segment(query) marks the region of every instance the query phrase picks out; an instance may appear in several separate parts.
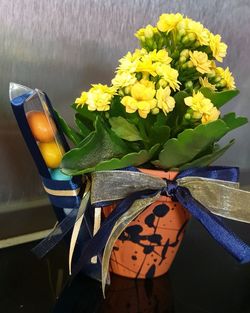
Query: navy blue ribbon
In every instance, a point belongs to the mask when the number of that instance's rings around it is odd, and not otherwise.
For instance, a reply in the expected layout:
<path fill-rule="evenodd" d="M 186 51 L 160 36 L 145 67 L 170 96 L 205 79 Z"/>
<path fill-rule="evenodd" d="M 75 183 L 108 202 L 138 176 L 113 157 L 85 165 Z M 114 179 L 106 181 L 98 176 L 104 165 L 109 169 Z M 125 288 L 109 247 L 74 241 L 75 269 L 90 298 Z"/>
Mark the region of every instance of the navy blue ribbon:
<path fill-rule="evenodd" d="M 80 205 L 81 201 L 82 192 L 81 187 L 82 183 L 80 177 L 74 177 L 73 179 L 65 181 L 52 180 L 52 179 L 44 177 L 41 177 L 44 187 L 54 191 L 75 191 L 79 190 L 77 194 L 72 196 L 54 195 L 53 194 L 48 192 L 49 199 L 53 206 L 61 208 L 67 208 L 78 209 Z"/>
<path fill-rule="evenodd" d="M 250 247 L 225 226 L 221 218 L 214 215 L 200 203 L 194 199 L 188 189 L 177 185 L 176 180 L 167 182 L 169 183 L 161 190 L 161 194 L 170 196 L 182 204 L 207 230 L 214 239 L 220 244 L 233 256 L 241 263 L 245 263 L 250 261 Z M 78 273 L 85 262 L 95 255 L 99 255 L 102 253 L 106 243 L 117 220 L 122 214 L 128 210 L 135 200 L 154 196 L 160 191 L 150 190 L 143 190 L 145 191 L 136 192 L 121 201 L 107 218 L 105 219 L 96 235 L 88 242 L 83 247 L 80 257 L 73 270 L 74 275 Z M 201 177 L 236 182 L 239 180 L 239 169 L 235 167 L 227 167 L 211 166 L 213 167 L 197 168 L 190 169 L 180 172 L 175 179 L 191 176 Z"/>

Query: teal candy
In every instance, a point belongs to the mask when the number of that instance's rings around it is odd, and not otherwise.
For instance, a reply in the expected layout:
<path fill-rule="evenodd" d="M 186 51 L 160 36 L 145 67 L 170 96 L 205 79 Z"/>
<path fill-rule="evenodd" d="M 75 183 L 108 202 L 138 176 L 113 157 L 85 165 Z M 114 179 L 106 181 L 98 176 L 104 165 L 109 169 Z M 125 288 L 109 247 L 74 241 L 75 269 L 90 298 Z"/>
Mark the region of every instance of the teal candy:
<path fill-rule="evenodd" d="M 73 177 L 72 176 L 66 175 L 63 173 L 61 171 L 58 167 L 57 169 L 51 170 L 50 169 L 51 177 L 54 180 L 62 181 L 69 180 Z"/>

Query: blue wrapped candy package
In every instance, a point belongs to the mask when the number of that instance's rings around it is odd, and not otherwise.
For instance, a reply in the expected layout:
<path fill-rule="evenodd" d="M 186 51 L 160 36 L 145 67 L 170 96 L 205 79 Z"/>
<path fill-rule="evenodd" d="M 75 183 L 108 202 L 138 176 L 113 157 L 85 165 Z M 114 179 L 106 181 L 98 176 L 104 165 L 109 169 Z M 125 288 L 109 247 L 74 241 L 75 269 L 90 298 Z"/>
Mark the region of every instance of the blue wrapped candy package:
<path fill-rule="evenodd" d="M 41 178 L 44 188 L 48 195 L 53 208 L 59 222 L 59 226 L 45 239 L 43 243 L 35 247 L 34 251 L 40 258 L 47 253 L 64 237 L 69 244 L 71 231 L 77 219 L 77 213 L 80 206 L 83 192 L 85 186 L 84 177 L 78 176 L 73 177 L 65 175 L 60 171 L 60 164 L 64 153 L 69 150 L 69 146 L 60 128 L 59 122 L 47 95 L 38 89 L 33 89 L 14 83 L 10 83 L 9 94 L 11 105 L 16 119 L 23 137 L 35 163 Z M 79 257 L 81 248 L 93 237 L 93 227 L 94 214 L 90 204 L 88 205 L 83 218 L 83 227 L 81 227 L 77 239 L 74 251 L 73 264 Z M 87 263 L 83 264 L 82 272 L 95 279 L 100 280 L 100 259 L 96 258 L 94 262 Z"/>

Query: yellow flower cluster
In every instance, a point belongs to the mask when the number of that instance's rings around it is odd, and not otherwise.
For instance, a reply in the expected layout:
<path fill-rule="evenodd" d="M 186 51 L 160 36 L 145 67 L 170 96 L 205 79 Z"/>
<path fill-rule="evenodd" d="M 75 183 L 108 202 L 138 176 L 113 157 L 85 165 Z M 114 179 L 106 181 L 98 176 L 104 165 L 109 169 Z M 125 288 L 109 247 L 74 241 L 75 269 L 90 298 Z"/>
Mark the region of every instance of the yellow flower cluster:
<path fill-rule="evenodd" d="M 121 102 L 125 107 L 127 113 L 131 113 L 138 112 L 141 118 L 146 118 L 149 113 L 157 114 L 161 110 L 166 114 L 174 109 L 175 102 L 173 97 L 170 96 L 171 90 L 174 91 L 179 90 L 180 86 L 180 82 L 178 80 L 178 71 L 175 69 L 170 66 L 172 59 L 166 50 L 167 49 L 155 50 L 148 52 L 144 49 L 138 49 L 133 53 L 128 53 L 118 62 L 120 63 L 116 75 L 112 81 L 112 84 L 117 87 L 124 96 L 121 100 Z"/>
<path fill-rule="evenodd" d="M 110 87 L 106 85 L 98 84 L 93 84 L 91 89 L 87 92 L 82 92 L 81 97 L 76 99 L 75 102 L 78 106 L 82 106 L 86 104 L 88 106 L 88 110 L 91 111 L 108 111 L 110 108 L 110 103 L 113 97 L 116 93 L 116 89 L 114 86 Z"/>
<path fill-rule="evenodd" d="M 124 96 L 121 101 L 121 102 L 125 107 L 127 113 L 133 113 L 137 111 L 141 118 L 146 118 L 149 113 L 157 114 L 160 109 L 166 114 L 172 111 L 175 106 L 175 102 L 174 98 L 170 96 L 171 90 L 169 86 L 164 88 L 160 87 L 157 91 L 155 88 L 155 84 L 151 81 L 143 79 L 135 84 L 131 87 L 131 96 Z"/>
<path fill-rule="evenodd" d="M 190 60 L 196 69 L 196 70 L 202 74 L 209 73 L 211 73 L 211 62 L 208 58 L 208 56 L 206 53 L 198 51 L 191 51 L 189 52 L 190 58 Z"/>
<path fill-rule="evenodd" d="M 212 52 L 213 56 L 217 61 L 222 62 L 224 57 L 226 56 L 227 49 L 227 45 L 225 43 L 221 42 L 221 37 L 219 34 L 215 35 L 214 36 L 211 32 L 210 35 L 210 48 Z"/>
<path fill-rule="evenodd" d="M 156 92 L 155 89 L 154 83 L 150 81 L 142 79 L 141 81 L 134 84 L 131 88 L 131 96 L 126 96 L 122 98 L 121 103 L 125 106 L 127 114 L 128 113 L 133 113 L 137 111 L 142 118 L 146 118 L 147 116 L 150 112 L 152 110 L 156 107 L 156 100 L 154 97 Z"/>
<path fill-rule="evenodd" d="M 178 71 L 170 66 L 172 59 L 165 49 L 155 50 L 148 52 L 144 49 L 136 49 L 134 53 L 128 52 L 124 57 L 119 60 L 119 65 L 115 76 L 112 80 L 112 86 L 110 87 L 101 84 L 95 85 L 87 92 L 83 92 L 80 98 L 76 99 L 75 103 L 79 106 L 87 105 L 89 111 L 108 111 L 110 108 L 110 103 L 113 97 L 116 93 L 122 95 L 121 102 L 125 107 L 126 113 L 131 113 L 138 112 L 141 118 L 146 118 L 149 113 L 157 114 L 161 110 L 166 114 L 174 109 L 175 101 L 171 95 L 171 91 L 179 90 L 180 86 L 178 79 Z"/>
<path fill-rule="evenodd" d="M 228 67 L 224 69 L 216 66 L 216 61 L 222 62 L 227 53 L 227 45 L 221 41 L 221 36 L 212 33 L 200 23 L 178 13 L 176 14 L 162 14 L 155 26 L 149 25 L 138 30 L 135 34 L 142 45 L 142 49 L 136 49 L 133 53 L 129 52 L 119 60 L 119 65 L 110 87 L 101 84 L 93 85 L 88 92 L 83 92 L 75 102 L 79 106 L 86 105 L 89 111 L 108 111 L 113 98 L 118 96 L 127 113 L 138 113 L 141 118 L 147 118 L 148 114 L 158 114 L 161 110 L 165 115 L 175 109 L 174 94 L 180 90 L 183 90 L 194 95 L 185 98 L 184 103 L 191 109 L 193 119 L 201 119 L 201 123 L 207 123 L 218 118 L 220 113 L 210 100 L 204 97 L 199 90 L 202 86 L 215 91 L 235 89 L 235 81 Z"/>
<path fill-rule="evenodd" d="M 193 92 L 193 96 L 187 97 L 184 100 L 185 104 L 191 108 L 193 112 L 192 117 L 195 119 L 201 119 L 203 125 L 204 124 L 205 124 L 212 121 L 217 120 L 220 114 L 220 112 L 212 103 L 210 99 L 204 97 L 202 93 L 198 91 L 197 93 Z"/>
<path fill-rule="evenodd" d="M 164 32 L 168 33 L 171 31 L 176 29 L 178 24 L 183 20 L 183 15 L 182 15 L 179 13 L 175 14 L 163 14 L 161 15 L 157 24 L 157 28 L 162 32 Z"/>
<path fill-rule="evenodd" d="M 222 62 L 222 58 L 226 56 L 227 45 L 221 41 L 221 36 L 213 34 L 199 22 L 193 20 L 189 18 L 185 17 L 179 13 L 175 14 L 162 14 L 159 19 L 157 23 L 157 27 L 160 32 L 168 34 L 169 32 L 173 31 L 178 38 L 181 38 L 183 43 L 194 42 L 196 47 L 201 46 L 206 46 L 210 47 L 213 56 L 217 61 Z M 140 35 L 140 30 L 136 33 Z M 140 39 L 139 35 L 136 36 Z"/>
<path fill-rule="evenodd" d="M 220 83 L 224 86 L 229 90 L 235 89 L 236 88 L 235 83 L 234 77 L 233 77 L 231 72 L 230 71 L 228 66 L 225 70 L 221 67 L 217 67 L 215 70 L 215 72 L 221 79 Z"/>
<path fill-rule="evenodd" d="M 135 38 L 136 37 L 141 40 L 144 41 L 147 39 L 153 38 L 152 37 L 156 34 L 158 34 L 158 30 L 157 28 L 152 26 L 153 25 L 148 25 L 144 28 L 142 28 L 138 30 L 135 34 Z"/>

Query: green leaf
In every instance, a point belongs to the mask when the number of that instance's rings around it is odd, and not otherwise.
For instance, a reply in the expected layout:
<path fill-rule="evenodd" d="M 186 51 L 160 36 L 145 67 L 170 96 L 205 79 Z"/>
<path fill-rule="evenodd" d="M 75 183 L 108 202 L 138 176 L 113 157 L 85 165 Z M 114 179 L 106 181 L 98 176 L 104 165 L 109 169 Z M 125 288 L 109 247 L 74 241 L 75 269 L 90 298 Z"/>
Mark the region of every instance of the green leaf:
<path fill-rule="evenodd" d="M 197 167 L 201 167 L 208 166 L 220 157 L 232 146 L 235 141 L 236 140 L 231 140 L 227 145 L 222 148 L 219 148 L 219 147 L 210 154 L 205 155 L 200 158 L 196 159 L 191 162 L 185 164 L 179 168 L 180 171 L 185 170 L 189 168 Z"/>
<path fill-rule="evenodd" d="M 236 117 L 236 113 L 235 115 L 234 111 L 223 116 L 222 120 L 225 122 L 230 129 L 231 130 L 232 130 L 241 126 L 247 123 L 248 121 L 249 120 L 245 117 Z"/>
<path fill-rule="evenodd" d="M 96 171 L 107 170 L 111 170 L 124 168 L 130 166 L 138 166 L 150 161 L 157 151 L 159 147 L 159 145 L 154 145 L 149 151 L 145 150 L 142 150 L 138 152 L 134 152 L 127 154 L 121 158 L 111 158 L 110 160 L 102 161 L 95 166 L 87 168 L 81 169 L 62 168 L 63 172 L 69 175 L 76 175 L 88 173 Z"/>
<path fill-rule="evenodd" d="M 86 123 L 82 117 L 79 113 L 76 113 L 75 116 L 75 124 L 78 126 L 79 132 L 83 137 L 89 136 L 87 135 L 92 131 L 85 125 Z"/>
<path fill-rule="evenodd" d="M 129 114 L 125 112 L 125 106 L 122 105 L 120 101 L 120 100 L 121 97 L 118 95 L 115 96 L 114 96 L 111 102 L 110 107 L 109 113 L 111 117 L 116 117 L 121 116 L 125 118 L 127 117 L 125 116 Z"/>
<path fill-rule="evenodd" d="M 150 130 L 149 133 L 149 138 L 151 145 L 153 145 L 157 143 L 159 143 L 163 145 L 169 138 L 170 136 L 170 128 L 167 126 L 166 125 L 162 126 L 158 126 L 158 127 L 154 125 Z"/>
<path fill-rule="evenodd" d="M 77 145 L 82 141 L 84 137 L 80 134 L 76 132 L 73 128 L 68 125 L 64 119 L 60 116 L 58 112 L 54 110 L 54 112 L 56 116 L 59 123 L 60 127 L 66 136 L 76 145 Z"/>
<path fill-rule="evenodd" d="M 109 120 L 110 123 L 113 131 L 117 136 L 128 141 L 135 141 L 142 140 L 142 138 L 139 131 L 138 131 L 137 127 L 129 122 L 124 118 L 120 116 L 118 117 L 111 117 Z"/>
<path fill-rule="evenodd" d="M 156 122 L 154 124 L 155 127 L 158 127 L 166 125 L 167 119 L 165 114 L 161 111 L 156 115 Z"/>
<path fill-rule="evenodd" d="M 229 131 L 229 129 L 225 122 L 221 120 L 219 120 L 206 124 L 202 124 L 193 129 L 187 129 L 180 133 L 177 138 L 172 138 L 167 141 L 159 155 L 159 161 L 154 163 L 155 164 L 165 169 L 177 167 L 188 162 L 192 160 L 204 150 L 208 148 L 212 144 L 217 141 Z"/>
<path fill-rule="evenodd" d="M 76 148 L 79 148 L 83 146 L 88 144 L 88 142 L 90 142 L 95 135 L 95 131 L 92 131 L 89 135 L 84 138 L 77 146 Z"/>
<path fill-rule="evenodd" d="M 176 103 L 181 104 L 185 103 L 184 102 L 184 98 L 188 97 L 190 95 L 186 92 L 184 91 L 181 91 L 177 92 L 174 96 L 174 100 L 175 98 Z"/>
<path fill-rule="evenodd" d="M 129 150 L 124 142 L 108 129 L 106 129 L 101 121 L 100 117 L 97 117 L 95 124 L 95 131 L 88 136 L 81 144 L 80 147 L 71 150 L 64 155 L 62 160 L 61 167 L 65 172 L 72 170 L 73 171 L 81 171 L 87 168 L 93 167 L 102 161 L 110 159 L 114 157 L 121 157 L 129 152 Z"/>
<path fill-rule="evenodd" d="M 183 121 L 183 118 L 188 108 L 185 104 L 184 101 L 184 97 L 185 99 L 188 95 L 189 94 L 184 91 L 180 91 L 176 93 L 174 97 L 175 101 L 176 101 L 174 110 L 167 115 L 167 125 L 171 128 L 172 134 L 172 136 L 179 132 L 179 129 Z"/>
<path fill-rule="evenodd" d="M 81 116 L 90 121 L 92 121 L 93 124 L 96 120 L 97 112 L 95 111 L 90 111 L 88 110 L 87 105 L 79 106 L 76 105 L 78 104 L 72 104 L 72 108 L 80 114 Z"/>
<path fill-rule="evenodd" d="M 229 90 L 218 92 L 212 91 L 211 89 L 204 87 L 203 87 L 199 89 L 200 93 L 201 91 L 205 97 L 210 99 L 213 104 L 218 108 L 219 108 L 236 96 L 239 94 L 239 89 Z"/>

